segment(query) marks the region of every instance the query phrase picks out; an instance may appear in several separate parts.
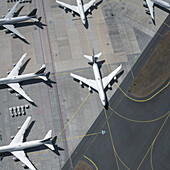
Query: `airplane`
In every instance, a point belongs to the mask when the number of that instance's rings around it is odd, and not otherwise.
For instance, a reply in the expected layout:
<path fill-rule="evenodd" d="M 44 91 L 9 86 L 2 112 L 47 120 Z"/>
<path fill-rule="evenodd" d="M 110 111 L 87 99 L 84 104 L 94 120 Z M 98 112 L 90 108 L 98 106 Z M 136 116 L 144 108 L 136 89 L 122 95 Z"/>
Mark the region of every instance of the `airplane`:
<path fill-rule="evenodd" d="M 97 62 L 96 62 L 98 58 L 103 54 L 101 53 L 94 55 L 94 49 L 93 51 L 93 55 L 91 56 L 85 55 L 83 56 L 92 62 L 93 69 L 95 80 L 87 79 L 80 76 L 76 75 L 72 73 L 70 73 L 70 77 L 71 76 L 75 79 L 79 80 L 80 85 L 81 85 L 82 87 L 83 83 L 89 86 L 89 88 L 88 88 L 91 93 L 92 89 L 97 90 L 99 94 L 100 99 L 104 107 L 105 105 L 106 107 L 106 100 L 105 89 L 108 85 L 108 88 L 111 88 L 111 84 L 110 83 L 112 79 L 117 80 L 116 75 L 119 71 L 121 69 L 122 65 L 121 65 L 117 68 L 111 73 L 106 77 L 102 78 L 101 77 L 99 69 Z"/>
<path fill-rule="evenodd" d="M 145 13 L 150 13 L 152 20 L 155 21 L 154 12 L 154 4 L 156 4 L 166 8 L 170 8 L 170 4 L 162 0 L 144 0 L 143 2 L 143 6 L 146 7 L 145 11 L 147 12 Z"/>
<path fill-rule="evenodd" d="M 16 23 L 25 21 L 30 20 L 30 19 L 36 21 L 34 22 L 39 22 L 38 18 L 37 20 L 37 14 L 36 16 L 37 9 L 35 9 L 26 16 L 20 16 L 14 17 L 15 13 L 15 11 L 20 2 L 22 2 L 22 0 L 19 0 L 12 8 L 11 10 L 10 8 L 8 13 L 6 13 L 8 14 L 2 17 L 4 18 L 0 19 L 0 26 L 3 26 L 5 28 L 4 31 L 6 33 L 12 32 L 11 35 L 12 37 L 16 37 L 16 35 L 22 39 L 26 40 L 26 38 L 22 35 L 19 32 L 14 26 Z"/>
<path fill-rule="evenodd" d="M 33 73 L 26 74 L 24 75 L 20 75 L 20 69 L 22 65 L 23 61 L 27 54 L 26 52 L 21 58 L 16 65 L 14 63 L 14 67 L 11 72 L 7 72 L 8 76 L 4 78 L 0 78 L 0 85 L 4 84 L 10 87 L 9 92 L 11 92 L 11 93 L 15 91 L 17 92 L 16 96 L 20 98 L 21 97 L 23 97 L 30 102 L 34 103 L 32 99 L 27 95 L 21 87 L 19 83 L 22 81 L 29 80 L 37 77 L 43 79 L 44 81 L 48 81 L 47 77 L 46 77 L 44 72 L 47 66 L 43 65 L 42 66 L 37 72 Z"/>
<path fill-rule="evenodd" d="M 90 8 L 91 6 L 95 6 L 95 1 L 97 0 L 91 0 L 89 3 L 85 4 L 82 3 L 82 0 L 76 0 L 77 4 L 77 6 L 67 4 L 63 2 L 61 2 L 57 0 L 55 1 L 61 5 L 61 6 L 65 6 L 64 7 L 65 12 L 67 9 L 70 9 L 73 16 L 75 12 L 76 13 L 80 15 L 81 20 L 84 25 L 86 24 L 86 19 L 85 14 L 87 11 L 91 12 Z"/>
<path fill-rule="evenodd" d="M 27 128 L 31 119 L 31 116 L 29 116 L 24 123 L 18 132 L 9 145 L 3 146 L 0 147 L 0 152 L 1 154 L 6 153 L 10 153 L 15 156 L 14 157 L 13 160 L 15 161 L 19 160 L 23 163 L 22 167 L 27 168 L 27 167 L 32 170 L 36 170 L 36 169 L 32 163 L 29 160 L 26 155 L 24 151 L 26 149 L 28 149 L 44 145 L 50 149 L 50 150 L 54 151 L 55 149 L 52 142 L 52 130 L 49 130 L 45 137 L 43 139 L 39 140 L 30 141 L 26 142 L 23 142 L 24 138 L 24 135 Z"/>

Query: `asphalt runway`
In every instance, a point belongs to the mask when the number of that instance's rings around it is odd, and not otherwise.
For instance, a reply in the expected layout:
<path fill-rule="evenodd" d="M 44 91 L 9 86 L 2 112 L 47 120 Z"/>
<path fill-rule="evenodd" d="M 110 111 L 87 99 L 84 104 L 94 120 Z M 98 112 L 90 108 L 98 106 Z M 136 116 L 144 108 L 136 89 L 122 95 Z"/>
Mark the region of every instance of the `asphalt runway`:
<path fill-rule="evenodd" d="M 83 138 L 81 142 L 75 150 L 71 157 L 73 168 L 81 160 L 85 160 L 95 169 L 107 170 L 116 169 L 143 169 L 150 170 L 148 169 L 165 170 L 170 168 L 170 144 L 169 146 L 170 137 L 169 133 L 170 127 L 170 123 L 169 119 L 170 113 L 170 89 L 168 85 L 167 87 L 153 98 L 152 99 L 153 94 L 149 96 L 150 100 L 145 99 L 142 102 L 137 99 L 132 100 L 130 97 L 127 97 L 118 89 L 109 101 L 109 105 L 107 110 L 103 110 L 89 130 L 86 135 L 91 134 L 98 133 L 97 135 Z M 155 35 L 138 60 L 119 87 L 128 95 L 128 89 L 132 81 L 144 65 L 148 57 L 159 42 L 161 38 L 169 28 L 167 25 L 163 24 Z M 68 161 L 62 169 L 65 170 L 71 169 Z M 170 14 L 165 21 L 170 26 Z M 158 91 L 162 88 L 162 86 Z"/>

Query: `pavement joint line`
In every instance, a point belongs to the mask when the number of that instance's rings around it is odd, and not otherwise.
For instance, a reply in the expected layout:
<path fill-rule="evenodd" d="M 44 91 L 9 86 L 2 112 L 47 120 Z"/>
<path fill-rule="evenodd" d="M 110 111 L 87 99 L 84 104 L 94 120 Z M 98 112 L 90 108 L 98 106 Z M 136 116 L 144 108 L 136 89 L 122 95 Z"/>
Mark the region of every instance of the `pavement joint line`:
<path fill-rule="evenodd" d="M 98 15 L 101 10 L 101 8 L 107 4 L 111 3 L 116 1 L 117 0 L 112 0 L 108 2 L 106 2 L 98 8 L 97 13 L 97 28 L 99 41 L 102 53 L 103 56 L 106 63 L 108 69 L 111 74 L 111 71 L 106 58 L 104 53 L 101 41 L 99 28 L 98 19 Z M 163 90 L 170 84 L 170 82 L 166 85 L 159 91 L 149 98 L 144 100 L 136 99 L 133 98 L 129 96 L 122 90 L 120 86 L 116 83 L 117 86 L 124 95 L 129 99 L 136 102 L 145 102 L 151 100 L 153 98 Z M 128 2 L 126 2 L 122 1 L 122 2 L 133 5 L 139 7 L 139 5 Z M 164 21 L 163 23 L 165 24 Z M 141 8 L 143 8 L 142 6 Z"/>
<path fill-rule="evenodd" d="M 109 107 L 112 112 L 113 113 L 114 113 L 120 117 L 128 121 L 134 122 L 137 123 L 149 123 L 157 121 L 163 118 L 169 114 L 170 114 L 170 111 L 169 111 L 160 117 L 150 120 L 143 120 L 139 121 L 141 120 L 136 120 L 128 118 L 124 116 L 123 116 L 117 112 L 112 108 L 109 106 Z"/>
<path fill-rule="evenodd" d="M 85 158 L 88 160 L 95 166 L 96 170 L 98 170 L 98 167 L 96 165 L 91 159 L 84 155 L 84 159 Z"/>
<path fill-rule="evenodd" d="M 108 121 L 107 112 L 106 114 L 106 109 L 104 108 L 105 115 L 108 128 L 111 141 L 113 150 L 114 151 L 114 155 L 115 157 L 118 170 L 120 169 L 119 166 L 117 158 L 116 150 L 114 145 L 112 136 L 109 123 Z"/>
<path fill-rule="evenodd" d="M 66 140 L 70 140 L 73 139 L 86 137 L 90 136 L 94 136 L 100 134 L 102 134 L 101 130 L 100 132 L 94 133 L 83 135 L 78 136 L 74 137 L 67 138 L 65 139 L 60 139 L 56 141 L 59 142 Z"/>
<path fill-rule="evenodd" d="M 59 134 L 58 137 L 59 137 L 68 125 L 75 116 L 76 114 L 80 109 L 85 102 L 87 100 L 91 93 L 90 92 L 87 96 L 78 108 L 71 118 L 67 123 Z"/>
<path fill-rule="evenodd" d="M 167 121 L 170 115 L 170 113 L 169 113 L 166 118 L 158 132 L 155 137 L 152 143 L 148 149 L 146 153 L 140 163 L 138 167 L 137 166 L 137 170 L 139 170 L 139 169 L 141 166 L 146 157 L 151 149 L 154 145 L 155 142 L 163 128 Z"/>

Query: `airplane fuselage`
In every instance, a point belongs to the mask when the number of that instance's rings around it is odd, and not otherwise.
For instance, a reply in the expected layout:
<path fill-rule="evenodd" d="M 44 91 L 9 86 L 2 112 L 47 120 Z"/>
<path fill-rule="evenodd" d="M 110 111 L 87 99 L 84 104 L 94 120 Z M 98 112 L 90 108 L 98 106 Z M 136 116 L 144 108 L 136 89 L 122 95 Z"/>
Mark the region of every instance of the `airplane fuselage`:
<path fill-rule="evenodd" d="M 42 143 L 41 140 L 33 140 L 35 141 L 30 141 L 18 144 L 15 144 L 3 146 L 0 147 L 0 153 L 9 152 L 18 151 L 31 148 L 36 147 L 43 145 L 44 145 L 43 141 Z"/>
<path fill-rule="evenodd" d="M 93 65 L 93 69 L 96 82 L 96 85 L 98 90 L 99 96 L 101 101 L 104 106 L 106 105 L 106 99 L 104 89 L 103 84 L 99 70 L 98 66 L 95 62 Z"/>
<path fill-rule="evenodd" d="M 8 77 L 2 78 L 0 80 L 0 85 L 5 84 L 16 83 L 20 83 L 18 82 L 29 80 L 35 78 L 39 76 L 44 76 L 44 73 L 39 74 L 29 73 L 31 74 L 20 75 L 12 77 Z"/>
<path fill-rule="evenodd" d="M 20 16 L 18 17 L 10 18 L 6 18 L 0 19 L 0 24 L 1 26 L 7 24 L 17 24 L 15 23 L 26 21 L 31 19 L 31 17 L 27 16 Z"/>
<path fill-rule="evenodd" d="M 77 4 L 79 11 L 81 20 L 84 25 L 86 24 L 86 20 L 85 16 L 84 9 L 83 5 L 82 0 L 77 0 Z"/>
<path fill-rule="evenodd" d="M 152 2 L 166 8 L 170 8 L 170 4 L 162 0 L 151 0 Z"/>

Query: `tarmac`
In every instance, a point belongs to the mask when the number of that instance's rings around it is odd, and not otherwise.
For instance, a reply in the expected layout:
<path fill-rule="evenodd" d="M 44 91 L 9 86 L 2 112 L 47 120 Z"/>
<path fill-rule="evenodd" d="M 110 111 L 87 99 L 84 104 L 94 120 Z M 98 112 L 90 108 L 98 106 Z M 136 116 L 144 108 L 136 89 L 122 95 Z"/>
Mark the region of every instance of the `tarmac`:
<path fill-rule="evenodd" d="M 20 33 L 26 37 L 27 43 L 18 38 L 13 39 L 9 34 L 4 34 L 3 29 L 0 29 L 0 62 L 2 66 L 0 68 L 0 77 L 6 77 L 6 72 L 12 69 L 12 64 L 17 62 L 26 51 L 27 55 L 26 61 L 31 58 L 24 69 L 24 73 L 28 73 L 35 72 L 45 63 L 47 67 L 46 71 L 49 75 L 50 80 L 47 85 L 43 81 L 35 80 L 22 83 L 24 91 L 33 99 L 37 107 L 33 106 L 24 99 L 18 100 L 15 94 L 10 94 L 7 88 L 1 86 L 0 93 L 0 146 L 9 144 L 11 140 L 10 137 L 15 135 L 18 130 L 18 126 L 22 125 L 28 116 L 32 116 L 33 123 L 31 125 L 26 140 L 29 141 L 44 138 L 49 129 L 53 129 L 53 136 L 57 136 L 56 151 L 52 152 L 48 150 L 36 150 L 28 152 L 28 156 L 31 161 L 37 168 L 42 170 L 51 169 L 61 169 L 69 159 L 69 167 L 73 168 L 77 162 L 70 157 L 88 131 L 103 109 L 103 107 L 96 92 L 90 94 L 86 88 L 82 88 L 69 75 L 70 72 L 89 78 L 94 78 L 92 68 L 83 56 L 85 54 L 90 55 L 94 47 L 95 53 L 102 52 L 101 60 L 106 60 L 102 66 L 101 73 L 103 77 L 107 75 L 116 68 L 119 64 L 123 64 L 124 73 L 119 78 L 118 85 L 122 82 L 140 55 L 164 21 L 168 14 L 167 12 L 156 8 L 156 26 L 152 24 L 150 16 L 145 14 L 142 2 L 137 2 L 133 0 L 120 2 L 118 1 L 103 1 L 98 3 L 98 7 L 92 11 L 92 15 L 87 15 L 88 25 L 88 30 L 83 26 L 78 16 L 73 17 L 70 13 L 65 13 L 54 0 L 44 1 L 46 0 L 37 0 L 30 3 L 23 3 L 24 7 L 20 15 L 27 14 L 36 7 L 38 10 L 38 16 L 42 18 L 40 23 L 28 22 L 15 25 Z M 6 170 L 17 169 L 21 169 L 22 162 L 14 162 L 11 156 L 6 156 L 0 163 L 0 169 Z M 21 106 L 27 104 L 31 107 L 26 110 L 26 115 L 12 117 L 9 111 L 11 107 Z M 0 14 L 3 15 L 16 3 L 3 0 L 0 3 Z M 114 84 L 112 90 L 107 92 L 107 97 L 109 101 L 118 87 Z M 109 136 L 105 142 L 110 142 Z M 106 126 L 105 133 L 108 134 Z M 90 141 L 92 137 L 87 137 Z M 22 7 L 22 3 L 18 8 Z M 77 3 L 73 2 L 74 6 Z"/>
<path fill-rule="evenodd" d="M 133 80 L 141 69 L 157 44 L 169 28 L 163 24 L 155 35 L 131 70 L 121 84 L 120 87 L 110 99 L 108 109 L 104 109 L 100 114 L 87 133 L 71 156 L 72 166 L 75 167 L 80 160 L 88 161 L 94 169 L 103 169 L 107 170 L 114 169 L 159 169 L 164 170 L 169 169 L 170 162 L 169 161 L 169 144 L 170 136 L 168 133 L 170 123 L 169 119 L 170 113 L 169 92 L 170 94 L 169 80 L 161 87 L 150 96 L 144 99 L 136 99 L 128 95 L 128 90 Z M 61 170 L 65 170 L 70 168 L 70 163 L 69 160 Z M 165 21 L 169 26 L 170 22 L 170 14 Z M 96 134 L 89 137 L 85 137 L 91 135 L 89 134 Z"/>

